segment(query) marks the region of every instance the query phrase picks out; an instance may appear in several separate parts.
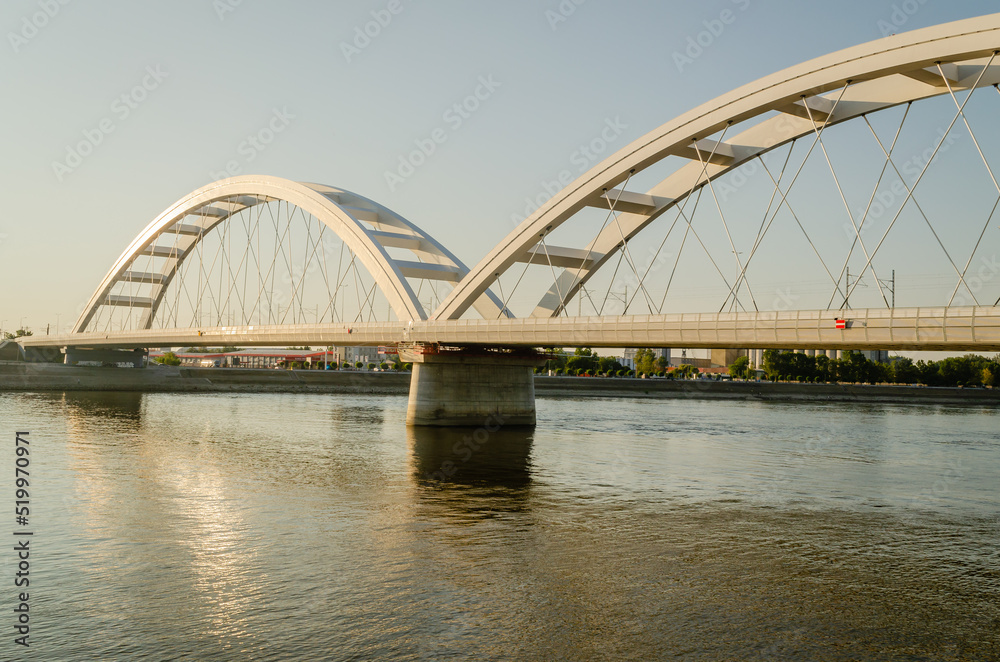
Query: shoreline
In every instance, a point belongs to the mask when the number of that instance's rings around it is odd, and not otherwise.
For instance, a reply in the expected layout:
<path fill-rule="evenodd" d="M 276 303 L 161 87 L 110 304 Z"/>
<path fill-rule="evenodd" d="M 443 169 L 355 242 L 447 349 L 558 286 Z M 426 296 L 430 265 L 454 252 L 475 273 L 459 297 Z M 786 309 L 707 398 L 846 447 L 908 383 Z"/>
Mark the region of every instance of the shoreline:
<path fill-rule="evenodd" d="M 139 369 L 87 367 L 12 362 L 0 364 L 0 393 L 15 392 L 104 391 L 166 393 L 327 393 L 405 395 L 409 392 L 410 373 L 381 373 L 346 371 L 225 369 L 219 368 L 155 367 Z M 559 377 L 538 375 L 534 380 L 536 398 L 618 397 L 663 399 L 676 398 L 806 402 L 857 402 L 891 404 L 945 404 L 983 406 L 1000 406 L 1000 389 L 933 387 L 901 385 L 821 384 L 691 380 L 678 381 L 662 379 Z"/>

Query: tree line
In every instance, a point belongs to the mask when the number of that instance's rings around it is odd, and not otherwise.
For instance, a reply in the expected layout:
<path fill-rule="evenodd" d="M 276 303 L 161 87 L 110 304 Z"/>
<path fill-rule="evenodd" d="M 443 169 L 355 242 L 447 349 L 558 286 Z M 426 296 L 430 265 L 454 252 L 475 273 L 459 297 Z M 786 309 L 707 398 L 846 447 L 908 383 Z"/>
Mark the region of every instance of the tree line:
<path fill-rule="evenodd" d="M 545 373 L 551 370 L 555 375 L 620 377 L 639 376 L 653 376 L 682 379 L 694 377 L 699 373 L 697 368 L 687 364 L 671 368 L 666 357 L 658 357 L 652 349 L 648 348 L 637 349 L 634 357 L 635 369 L 633 370 L 621 364 L 616 358 L 599 356 L 597 352 L 589 348 L 576 348 L 572 355 L 563 354 L 558 348 L 549 347 L 542 348 L 555 356 L 536 369 L 536 373 Z"/>
<path fill-rule="evenodd" d="M 893 356 L 888 363 L 873 362 L 859 352 L 848 351 L 839 359 L 793 352 L 780 352 L 774 349 L 763 352 L 763 370 L 767 379 L 774 381 L 919 384 L 930 386 L 994 386 L 1000 384 L 1000 356 L 990 358 L 973 354 L 934 361 L 914 361 L 907 357 Z M 738 358 L 730 368 L 730 375 L 746 378 L 749 374 L 749 361 L 746 356 Z"/>

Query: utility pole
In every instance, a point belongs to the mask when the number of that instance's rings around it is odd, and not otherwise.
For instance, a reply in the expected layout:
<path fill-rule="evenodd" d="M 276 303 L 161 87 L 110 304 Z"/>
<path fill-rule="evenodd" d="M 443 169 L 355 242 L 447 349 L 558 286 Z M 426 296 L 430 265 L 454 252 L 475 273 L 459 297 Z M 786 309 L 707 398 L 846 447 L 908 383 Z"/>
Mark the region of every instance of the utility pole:
<path fill-rule="evenodd" d="M 889 290 L 891 297 L 891 308 L 895 308 L 895 271 L 893 268 L 891 279 L 888 280 L 884 279 L 879 279 L 879 282 Z"/>
<path fill-rule="evenodd" d="M 846 309 L 850 309 L 849 301 L 849 297 L 852 290 L 851 285 L 849 266 L 846 270 L 846 285 L 844 306 Z M 856 285 L 859 285 L 863 287 L 868 287 L 863 282 L 863 274 L 855 277 Z"/>
<path fill-rule="evenodd" d="M 846 309 L 850 309 L 849 303 L 850 285 L 850 279 L 849 266 L 846 269 L 846 281 L 845 298 L 845 302 L 844 306 Z"/>

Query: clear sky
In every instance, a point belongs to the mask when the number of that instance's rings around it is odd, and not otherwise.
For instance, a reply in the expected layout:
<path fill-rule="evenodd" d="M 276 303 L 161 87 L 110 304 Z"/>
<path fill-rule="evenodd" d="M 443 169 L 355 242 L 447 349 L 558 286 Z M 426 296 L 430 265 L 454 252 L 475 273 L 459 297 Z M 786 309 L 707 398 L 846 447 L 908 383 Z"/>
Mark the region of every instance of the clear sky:
<path fill-rule="evenodd" d="M 620 129 L 616 149 L 689 109 L 738 86 L 813 57 L 881 37 L 888 26 L 899 32 L 997 11 L 995 2 L 926 0 L 843 0 L 833 3 L 774 0 L 649 1 L 563 0 L 470 2 L 419 0 L 335 2 L 312 0 L 177 0 L 157 2 L 114 0 L 6 0 L 0 5 L 3 156 L 0 169 L 5 205 L 0 215 L 0 328 L 60 326 L 65 331 L 122 249 L 151 219 L 183 195 L 219 177 L 231 166 L 243 174 L 267 174 L 340 186 L 378 200 L 423 227 L 472 266 L 512 228 L 512 221 L 550 178 L 569 165 L 574 152 L 612 120 Z M 449 137 L 411 177 L 394 184 L 386 176 L 419 139 L 444 125 Z M 679 67 L 675 55 L 725 9 L 737 16 L 694 60 Z M 448 119 L 447 110 L 483 84 L 489 96 L 469 117 Z M 272 143 L 255 147 L 245 140 L 267 126 L 277 129 Z M 78 163 L 69 150 L 90 135 L 96 144 Z M 357 38 L 367 23 L 381 19 L 376 37 Z"/>

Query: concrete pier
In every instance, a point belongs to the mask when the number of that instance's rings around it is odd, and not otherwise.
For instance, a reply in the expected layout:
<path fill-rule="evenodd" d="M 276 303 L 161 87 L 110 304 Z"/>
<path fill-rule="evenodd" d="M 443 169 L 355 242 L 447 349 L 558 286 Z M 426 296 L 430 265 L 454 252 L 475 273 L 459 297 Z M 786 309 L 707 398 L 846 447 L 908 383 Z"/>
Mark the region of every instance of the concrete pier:
<path fill-rule="evenodd" d="M 512 425 L 535 425 L 536 417 L 533 370 L 544 361 L 546 357 L 531 350 L 509 351 L 493 351 L 483 348 L 461 348 L 443 349 L 435 345 L 408 345 L 399 349 L 401 359 L 413 364 L 406 421 L 407 425 L 447 427 L 453 426 Z"/>

